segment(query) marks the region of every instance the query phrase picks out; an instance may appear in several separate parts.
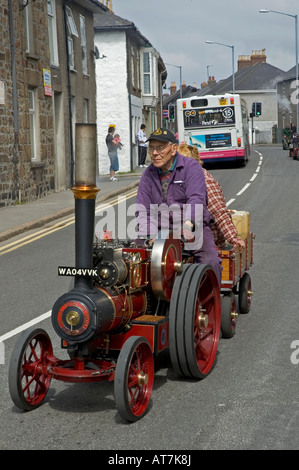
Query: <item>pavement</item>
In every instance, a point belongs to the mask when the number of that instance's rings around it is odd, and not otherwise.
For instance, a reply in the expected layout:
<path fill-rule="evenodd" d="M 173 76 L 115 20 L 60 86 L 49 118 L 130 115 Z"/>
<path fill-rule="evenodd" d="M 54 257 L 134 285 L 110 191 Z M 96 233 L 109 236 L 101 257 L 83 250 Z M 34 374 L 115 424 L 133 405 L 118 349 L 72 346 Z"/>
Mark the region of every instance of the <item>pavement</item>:
<path fill-rule="evenodd" d="M 0 242 L 5 241 L 17 235 L 43 226 L 50 222 L 74 213 L 75 205 L 74 195 L 70 188 L 68 190 L 52 193 L 45 197 L 27 203 L 8 206 L 0 208 Z M 97 177 L 96 184 L 99 190 L 96 200 L 96 205 L 126 191 L 138 186 L 144 168 L 137 167 L 133 172 L 117 174 L 118 182 L 109 182 L 109 176 L 101 176 Z"/>

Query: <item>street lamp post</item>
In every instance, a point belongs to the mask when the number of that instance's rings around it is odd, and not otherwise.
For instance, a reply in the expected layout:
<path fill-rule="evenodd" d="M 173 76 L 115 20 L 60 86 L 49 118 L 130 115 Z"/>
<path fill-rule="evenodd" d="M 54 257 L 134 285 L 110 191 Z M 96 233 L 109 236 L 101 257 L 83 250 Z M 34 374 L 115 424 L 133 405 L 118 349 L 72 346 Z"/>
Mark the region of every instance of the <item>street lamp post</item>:
<path fill-rule="evenodd" d="M 206 40 L 205 42 L 208 44 L 216 44 L 231 48 L 232 50 L 232 74 L 233 90 L 233 94 L 235 94 L 235 81 L 234 64 L 234 45 L 230 45 L 217 42 L 213 41 Z"/>
<path fill-rule="evenodd" d="M 287 16 L 293 17 L 295 21 L 295 48 L 296 78 L 296 127 L 298 131 L 299 119 L 299 106 L 297 93 L 298 87 L 298 16 L 278 11 L 266 9 L 260 9 L 259 12 L 262 13 L 269 13 L 271 12 Z"/>
<path fill-rule="evenodd" d="M 175 67 L 180 69 L 180 98 L 182 98 L 182 66 L 172 65 L 174 64 L 165 63 L 165 65 L 167 65 Z"/>

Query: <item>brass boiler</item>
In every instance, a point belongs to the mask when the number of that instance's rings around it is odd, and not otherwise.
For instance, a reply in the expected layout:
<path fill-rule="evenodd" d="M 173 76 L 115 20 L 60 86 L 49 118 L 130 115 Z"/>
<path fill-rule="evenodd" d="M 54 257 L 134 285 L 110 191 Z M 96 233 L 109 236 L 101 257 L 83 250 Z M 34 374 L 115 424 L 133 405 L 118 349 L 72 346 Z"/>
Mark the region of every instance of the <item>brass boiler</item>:
<path fill-rule="evenodd" d="M 145 249 L 124 250 L 112 247 L 113 243 L 104 242 L 102 246 L 94 248 L 94 264 L 97 274 L 93 281 L 94 288 L 85 288 L 81 286 L 70 291 L 59 298 L 54 305 L 52 313 L 52 321 L 54 329 L 61 338 L 70 342 L 83 343 L 103 333 L 117 332 L 122 330 L 132 319 L 145 313 L 147 308 L 147 300 L 145 288 L 148 284 L 149 272 L 148 258 L 151 253 Z"/>

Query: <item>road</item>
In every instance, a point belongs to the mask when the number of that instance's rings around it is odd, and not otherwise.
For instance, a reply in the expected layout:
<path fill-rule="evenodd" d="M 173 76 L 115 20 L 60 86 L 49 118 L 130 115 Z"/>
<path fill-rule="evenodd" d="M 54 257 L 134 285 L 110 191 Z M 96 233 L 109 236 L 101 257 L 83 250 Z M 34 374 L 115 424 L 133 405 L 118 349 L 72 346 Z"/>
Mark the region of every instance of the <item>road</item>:
<path fill-rule="evenodd" d="M 299 215 L 298 193 L 299 179 L 299 162 L 291 160 L 285 151 L 276 146 L 261 146 L 253 148 L 248 165 L 244 168 L 211 168 L 211 172 L 222 185 L 230 209 L 248 210 L 251 214 L 251 227 L 256 236 L 254 243 L 254 265 L 250 271 L 254 293 L 250 314 L 239 316 L 236 334 L 233 338 L 220 341 L 216 366 L 210 375 L 202 381 L 179 379 L 175 376 L 167 359 L 161 363 L 156 373 L 152 398 L 153 404 L 149 412 L 142 420 L 129 425 L 122 422 L 116 411 L 112 383 L 88 384 L 68 384 L 53 380 L 44 404 L 35 411 L 24 413 L 14 407 L 9 396 L 7 377 L 8 363 L 17 336 L 13 334 L 5 340 L 5 363 L 0 365 L 0 449 L 107 450 L 113 455 L 117 450 L 155 450 L 179 452 L 195 450 L 234 449 L 243 450 L 298 449 L 299 411 L 298 385 L 299 359 L 298 299 L 299 229 L 298 225 Z M 53 342 L 54 353 L 63 359 L 59 340 L 53 331 L 48 314 L 57 298 L 68 289 L 69 279 L 57 277 L 57 265 L 73 266 L 74 260 L 74 223 L 61 220 L 61 229 L 4 254 L 0 250 L 1 308 L 1 322 L 0 337 L 38 317 L 38 325 L 48 331 Z M 46 318 L 40 322 L 40 315 L 45 314 Z"/>

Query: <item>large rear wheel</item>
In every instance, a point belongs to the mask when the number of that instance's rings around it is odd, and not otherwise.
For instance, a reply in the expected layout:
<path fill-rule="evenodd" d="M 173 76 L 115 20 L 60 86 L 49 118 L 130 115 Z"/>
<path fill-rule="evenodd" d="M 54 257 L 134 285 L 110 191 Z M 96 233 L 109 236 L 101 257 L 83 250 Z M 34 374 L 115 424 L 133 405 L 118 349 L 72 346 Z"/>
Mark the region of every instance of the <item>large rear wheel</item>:
<path fill-rule="evenodd" d="M 213 367 L 216 357 L 218 347 L 221 319 L 221 311 L 220 290 L 216 275 L 212 267 L 208 265 L 198 264 L 185 264 L 182 271 L 176 278 L 170 303 L 169 318 L 169 347 L 171 362 L 176 373 L 182 376 L 202 379 L 210 373 Z"/>

